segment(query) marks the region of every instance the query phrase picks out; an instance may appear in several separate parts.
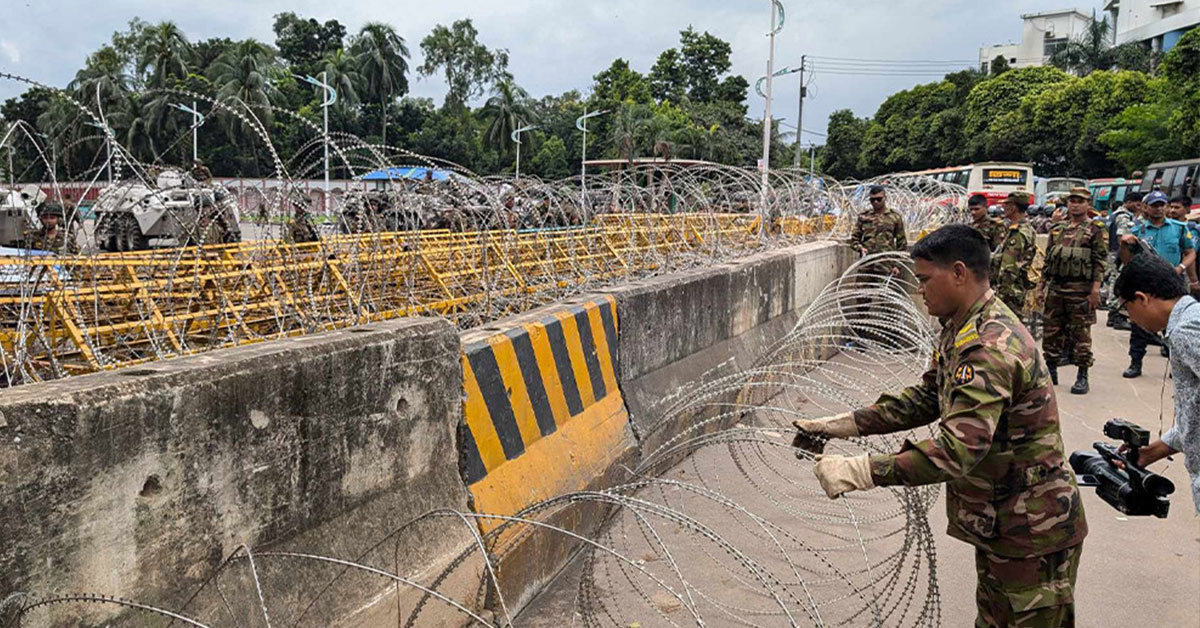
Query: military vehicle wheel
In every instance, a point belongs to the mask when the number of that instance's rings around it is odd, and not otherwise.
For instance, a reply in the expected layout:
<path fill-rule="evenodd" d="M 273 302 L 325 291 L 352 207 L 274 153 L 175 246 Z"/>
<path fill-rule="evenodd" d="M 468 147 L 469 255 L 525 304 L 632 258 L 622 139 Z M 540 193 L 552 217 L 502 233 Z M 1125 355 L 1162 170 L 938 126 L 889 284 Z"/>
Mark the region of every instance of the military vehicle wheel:
<path fill-rule="evenodd" d="M 119 214 L 111 217 L 106 240 L 106 250 L 116 252 L 129 252 L 150 249 L 148 238 L 143 235 L 140 227 L 134 217 L 128 214 Z"/>

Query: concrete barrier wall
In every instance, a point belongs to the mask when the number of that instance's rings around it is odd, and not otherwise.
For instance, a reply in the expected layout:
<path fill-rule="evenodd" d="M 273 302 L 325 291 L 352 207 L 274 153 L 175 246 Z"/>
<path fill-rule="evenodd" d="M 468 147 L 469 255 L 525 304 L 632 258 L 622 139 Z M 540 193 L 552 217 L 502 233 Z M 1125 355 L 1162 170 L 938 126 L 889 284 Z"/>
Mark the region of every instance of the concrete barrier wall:
<path fill-rule="evenodd" d="M 0 393 L 0 511 L 0 592 L 100 592 L 176 609 L 239 544 L 352 558 L 408 519 L 437 508 L 467 509 L 467 495 L 458 473 L 455 434 L 460 415 L 458 335 L 448 322 L 430 319 L 410 319 L 232 349 L 130 369 L 14 388 Z M 428 529 L 405 537 L 400 571 L 419 572 L 471 541 L 465 532 Z M 310 575 L 293 564 L 283 571 L 264 566 L 266 591 L 318 592 L 328 571 Z M 372 595 L 364 589 L 360 599 L 339 592 L 319 605 L 325 613 L 344 613 Z M 95 605 L 97 624 L 115 608 Z"/>
<path fill-rule="evenodd" d="M 817 242 L 766 253 L 707 268 L 653 278 L 604 291 L 616 298 L 619 318 L 624 321 L 620 335 L 618 376 L 642 454 L 648 453 L 704 416 L 677 416 L 674 425 L 661 424 L 661 412 L 674 396 L 686 395 L 689 388 L 731 371 L 750 367 L 768 347 L 789 332 L 805 309 L 828 283 L 840 276 L 856 258 L 849 248 L 830 242 Z"/>
<path fill-rule="evenodd" d="M 318 551 L 348 559 L 407 519 L 443 507 L 505 516 L 562 493 L 625 482 L 624 467 L 702 417 L 676 417 L 674 425 L 659 420 L 664 399 L 734 368 L 745 368 L 792 328 L 803 308 L 853 260 L 847 249 L 828 243 L 812 243 L 687 272 L 664 275 L 580 297 L 459 334 L 445 321 L 410 319 L 166 361 L 151 366 L 14 388 L 0 394 L 0 591 L 97 591 L 172 607 L 238 545 Z M 510 610 L 521 607 L 568 559 L 573 545 L 562 535 L 526 532 L 494 543 L 501 585 Z M 411 574 L 438 564 L 470 545 L 469 535 L 442 527 L 406 536 L 398 569 Z M 552 515 L 553 524 L 585 534 L 602 521 L 603 512 L 594 507 L 563 508 Z M 282 573 L 279 590 L 312 588 L 301 572 Z M 331 614 L 361 610 L 361 600 L 349 595 L 324 610 Z M 464 591 L 481 584 L 479 571 L 468 573 Z"/>

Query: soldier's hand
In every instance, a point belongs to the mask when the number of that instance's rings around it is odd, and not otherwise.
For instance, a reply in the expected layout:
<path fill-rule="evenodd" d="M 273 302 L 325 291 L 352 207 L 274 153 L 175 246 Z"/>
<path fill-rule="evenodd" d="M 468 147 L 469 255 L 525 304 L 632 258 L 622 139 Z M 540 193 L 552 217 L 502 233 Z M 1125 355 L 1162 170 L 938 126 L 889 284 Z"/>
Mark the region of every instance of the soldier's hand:
<path fill-rule="evenodd" d="M 860 435 L 851 413 L 844 413 L 812 420 L 798 419 L 793 421 L 793 426 L 802 431 L 812 435 L 824 436 L 830 438 L 844 438 L 855 437 Z"/>
<path fill-rule="evenodd" d="M 901 273 L 901 271 L 900 267 L 896 266 L 894 266 L 891 271 L 893 277 L 899 277 Z"/>
<path fill-rule="evenodd" d="M 1098 290 L 1094 290 L 1087 296 L 1087 301 L 1093 311 L 1099 309 L 1100 303 L 1100 294 Z"/>
<path fill-rule="evenodd" d="M 860 456 L 852 457 L 829 455 L 818 456 L 814 469 L 814 473 L 823 489 L 829 498 L 834 499 L 850 491 L 871 489 L 875 486 L 871 475 L 869 457 L 865 454 Z"/>

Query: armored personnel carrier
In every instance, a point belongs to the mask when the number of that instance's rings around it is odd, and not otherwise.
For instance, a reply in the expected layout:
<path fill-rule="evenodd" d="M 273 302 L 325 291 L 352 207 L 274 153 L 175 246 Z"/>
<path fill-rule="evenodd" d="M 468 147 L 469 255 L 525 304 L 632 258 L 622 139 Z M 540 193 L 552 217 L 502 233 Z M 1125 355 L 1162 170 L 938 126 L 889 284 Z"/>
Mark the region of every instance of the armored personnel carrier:
<path fill-rule="evenodd" d="M 239 223 L 240 217 L 236 199 L 223 188 L 199 183 L 191 175 L 175 169 L 167 169 L 158 174 L 152 187 L 139 180 L 124 181 L 105 188 L 94 205 L 96 217 L 96 240 L 101 249 L 112 252 L 144 250 L 156 246 L 182 246 L 238 242 L 241 238 Z"/>
<path fill-rule="evenodd" d="M 0 187 L 0 246 L 9 247 L 23 247 L 25 236 L 39 225 L 37 209 L 47 198 L 45 193 L 38 186 L 30 184 L 18 189 L 11 189 Z"/>

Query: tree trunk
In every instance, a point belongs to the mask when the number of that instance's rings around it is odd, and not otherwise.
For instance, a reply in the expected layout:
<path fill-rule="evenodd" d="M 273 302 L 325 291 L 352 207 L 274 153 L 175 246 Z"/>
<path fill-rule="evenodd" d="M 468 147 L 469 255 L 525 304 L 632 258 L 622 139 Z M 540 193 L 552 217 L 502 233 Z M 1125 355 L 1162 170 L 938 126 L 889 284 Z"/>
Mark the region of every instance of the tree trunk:
<path fill-rule="evenodd" d="M 389 95 L 385 96 L 381 103 L 382 113 L 382 144 L 386 146 L 387 142 L 386 140 L 387 122 L 387 96 L 391 96 L 389 91 Z"/>

